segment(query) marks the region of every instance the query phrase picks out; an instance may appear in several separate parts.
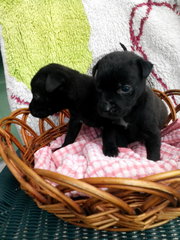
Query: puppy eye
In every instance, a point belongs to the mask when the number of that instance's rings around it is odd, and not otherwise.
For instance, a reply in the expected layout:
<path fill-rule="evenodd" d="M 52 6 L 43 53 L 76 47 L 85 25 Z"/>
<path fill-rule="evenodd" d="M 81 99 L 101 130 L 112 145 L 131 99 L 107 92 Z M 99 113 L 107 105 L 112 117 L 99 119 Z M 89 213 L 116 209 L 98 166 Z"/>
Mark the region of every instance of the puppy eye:
<path fill-rule="evenodd" d="M 128 85 L 122 85 L 117 91 L 118 94 L 125 93 L 130 93 L 132 89 L 132 87 Z"/>
<path fill-rule="evenodd" d="M 121 88 L 122 91 L 125 92 L 129 92 L 131 89 L 132 88 L 128 85 L 123 85 Z"/>

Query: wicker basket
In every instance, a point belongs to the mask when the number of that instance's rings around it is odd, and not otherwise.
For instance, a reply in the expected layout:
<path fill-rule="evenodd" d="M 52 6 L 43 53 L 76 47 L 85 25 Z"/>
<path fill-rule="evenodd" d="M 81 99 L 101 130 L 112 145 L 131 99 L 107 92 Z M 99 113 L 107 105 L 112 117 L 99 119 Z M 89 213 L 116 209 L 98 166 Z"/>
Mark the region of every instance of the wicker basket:
<path fill-rule="evenodd" d="M 57 127 L 49 118 L 39 120 L 39 126 L 40 134 L 38 135 L 28 124 L 28 117 L 29 113 L 28 109 L 20 109 L 0 121 L 0 153 L 10 170 L 19 182 L 23 190 L 32 197 L 39 207 L 70 223 L 83 227 L 114 231 L 128 231 L 143 230 L 161 225 L 176 217 L 180 216 L 180 170 L 163 173 L 136 180 L 123 178 L 91 178 L 78 180 L 73 178 L 45 170 L 37 169 L 33 169 L 33 155 L 35 151 L 44 146 L 57 137 L 65 133 L 67 129 L 67 125 L 64 121 L 64 117 L 69 117 L 68 111 L 62 111 L 59 116 L 59 123 Z M 180 110 L 180 105 L 173 107 L 172 95 L 180 95 L 180 90 L 173 90 L 165 92 L 154 90 L 169 106 L 170 112 L 167 124 L 171 121 L 176 121 L 176 112 Z M 12 125 L 16 125 L 20 127 L 20 131 L 23 141 L 21 144 L 11 132 Z M 65 194 L 74 190 L 83 193 L 85 197 L 72 198 Z M 49 181 L 57 183 L 56 187 L 50 184 Z M 50 129 L 46 130 L 45 125 L 49 124 Z M 18 147 L 20 154 L 16 155 Z"/>

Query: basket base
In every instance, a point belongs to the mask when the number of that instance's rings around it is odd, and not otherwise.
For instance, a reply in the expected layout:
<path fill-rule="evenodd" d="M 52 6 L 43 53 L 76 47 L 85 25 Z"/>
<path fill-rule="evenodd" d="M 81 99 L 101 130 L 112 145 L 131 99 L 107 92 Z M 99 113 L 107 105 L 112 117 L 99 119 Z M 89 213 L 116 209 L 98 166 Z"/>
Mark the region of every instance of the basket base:
<path fill-rule="evenodd" d="M 0 201 L 1 205 L 0 224 L 0 230 L 1 240 L 12 239 L 16 235 L 18 239 L 53 239 L 57 239 L 61 236 L 62 239 L 82 239 L 86 236 L 87 239 L 114 239 L 116 238 L 121 239 L 123 236 L 123 239 L 131 239 L 136 237 L 140 239 L 142 238 L 149 239 L 153 238 L 166 240 L 173 239 L 179 239 L 180 233 L 180 218 L 175 219 L 164 225 L 156 228 L 143 231 L 123 232 L 117 232 L 99 231 L 91 229 L 77 227 L 63 221 L 59 219 L 53 214 L 51 214 L 38 208 L 32 199 L 21 190 L 18 183 L 7 168 L 6 166 L 5 168 L 0 174 Z M 19 224 L 16 224 L 18 220 Z"/>

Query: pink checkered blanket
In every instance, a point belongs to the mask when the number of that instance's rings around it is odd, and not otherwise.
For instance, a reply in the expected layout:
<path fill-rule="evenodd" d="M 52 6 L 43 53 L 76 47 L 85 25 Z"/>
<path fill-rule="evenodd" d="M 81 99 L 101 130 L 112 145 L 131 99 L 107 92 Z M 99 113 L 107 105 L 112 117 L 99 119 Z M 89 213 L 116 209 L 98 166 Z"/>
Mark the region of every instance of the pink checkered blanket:
<path fill-rule="evenodd" d="M 78 179 L 90 177 L 112 177 L 135 178 L 139 178 L 158 173 L 180 169 L 180 118 L 161 131 L 161 137 L 162 141 L 161 150 L 161 159 L 155 162 L 147 159 L 146 156 L 146 151 L 144 146 L 138 142 L 135 142 L 129 145 L 128 148 L 119 148 L 119 153 L 118 157 L 108 157 L 103 155 L 102 150 L 102 140 L 98 129 L 83 126 L 77 139 L 74 143 L 53 152 L 53 149 L 61 146 L 64 140 L 64 135 L 51 142 L 49 146 L 46 146 L 40 149 L 34 154 L 35 160 L 35 168 L 45 169 Z"/>

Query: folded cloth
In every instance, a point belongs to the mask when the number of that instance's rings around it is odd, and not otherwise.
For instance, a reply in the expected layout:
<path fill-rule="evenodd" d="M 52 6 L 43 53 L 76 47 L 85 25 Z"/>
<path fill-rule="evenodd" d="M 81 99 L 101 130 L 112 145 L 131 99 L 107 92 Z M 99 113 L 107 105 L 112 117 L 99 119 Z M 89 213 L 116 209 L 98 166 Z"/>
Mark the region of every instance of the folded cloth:
<path fill-rule="evenodd" d="M 161 159 L 155 162 L 147 159 L 146 156 L 146 150 L 144 146 L 138 142 L 135 142 L 129 145 L 128 148 L 119 148 L 119 153 L 117 157 L 108 157 L 103 155 L 102 148 L 102 140 L 100 136 L 100 131 L 97 129 L 83 126 L 77 139 L 74 143 L 54 151 L 52 150 L 61 146 L 64 140 L 65 134 L 50 143 L 50 145 L 42 148 L 35 152 L 34 156 L 35 158 L 35 163 L 34 168 L 45 169 L 78 179 L 90 177 L 112 177 L 135 178 L 135 179 L 163 172 L 180 169 L 180 118 L 161 131 Z"/>

